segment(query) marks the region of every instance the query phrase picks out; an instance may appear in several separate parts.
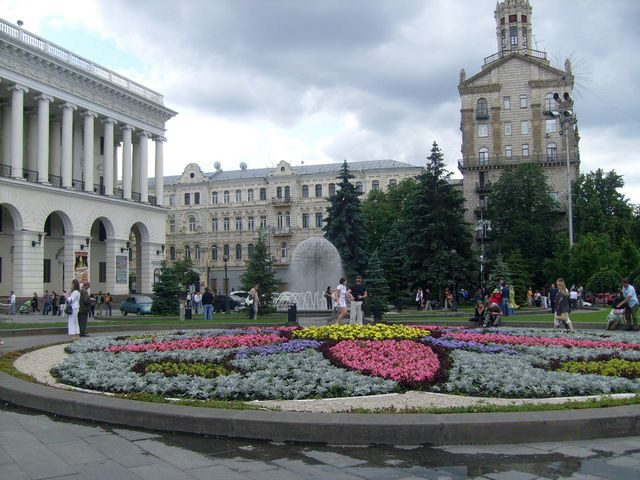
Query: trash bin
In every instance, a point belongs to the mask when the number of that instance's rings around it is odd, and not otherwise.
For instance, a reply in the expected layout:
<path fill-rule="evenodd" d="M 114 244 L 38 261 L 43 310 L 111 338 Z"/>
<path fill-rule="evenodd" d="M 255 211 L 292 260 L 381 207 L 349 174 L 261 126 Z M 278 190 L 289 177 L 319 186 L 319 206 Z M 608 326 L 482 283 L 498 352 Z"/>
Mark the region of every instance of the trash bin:
<path fill-rule="evenodd" d="M 190 303 L 187 303 L 185 307 L 185 319 L 187 320 L 191 320 L 192 318 L 192 307 Z"/>
<path fill-rule="evenodd" d="M 181 322 L 184 321 L 185 317 L 185 303 L 182 301 L 180 301 L 179 304 L 179 318 Z"/>
<path fill-rule="evenodd" d="M 373 312 L 374 324 L 380 322 L 382 322 L 382 306 L 380 305 L 375 305 L 373 308 Z"/>
<path fill-rule="evenodd" d="M 288 323 L 292 324 L 296 324 L 297 322 L 297 305 L 295 304 L 290 304 L 288 308 Z"/>

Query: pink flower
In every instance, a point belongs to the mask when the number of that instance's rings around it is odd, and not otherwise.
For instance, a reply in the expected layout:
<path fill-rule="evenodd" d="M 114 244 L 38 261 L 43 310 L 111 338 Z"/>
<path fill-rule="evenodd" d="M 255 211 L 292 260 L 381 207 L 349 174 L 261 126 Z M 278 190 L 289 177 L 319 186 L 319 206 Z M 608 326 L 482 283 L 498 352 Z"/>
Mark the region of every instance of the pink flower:
<path fill-rule="evenodd" d="M 521 336 L 516 336 L 500 334 L 466 333 L 448 333 L 445 337 L 457 340 L 477 342 L 487 344 L 487 343 L 504 344 L 528 346 L 553 346 L 574 347 L 599 348 L 640 349 L 640 344 L 635 344 L 611 341 L 598 341 L 568 338 L 548 338 Z"/>
<path fill-rule="evenodd" d="M 190 350 L 200 348 L 204 348 L 221 349 L 243 347 L 252 347 L 286 341 L 286 339 L 276 334 L 268 335 L 255 335 L 221 336 L 199 337 L 170 341 L 154 342 L 139 344 L 118 345 L 107 348 L 105 351 L 115 353 L 123 351 L 134 352 L 143 352 L 151 350 L 159 351 L 182 350 Z"/>

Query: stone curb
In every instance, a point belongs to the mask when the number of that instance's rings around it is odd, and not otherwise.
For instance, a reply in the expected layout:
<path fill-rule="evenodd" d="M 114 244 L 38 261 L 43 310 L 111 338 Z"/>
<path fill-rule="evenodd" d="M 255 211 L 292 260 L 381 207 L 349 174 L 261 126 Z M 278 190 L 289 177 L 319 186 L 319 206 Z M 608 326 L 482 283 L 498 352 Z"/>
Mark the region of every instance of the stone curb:
<path fill-rule="evenodd" d="M 151 403 L 120 399 L 108 396 L 70 391 L 28 382 L 0 372 L 0 400 L 16 405 L 66 417 L 161 431 L 193 433 L 225 437 L 280 441 L 317 442 L 335 445 L 366 445 L 371 444 L 404 445 L 501 444 L 550 441 L 563 441 L 640 435 L 640 405 L 578 410 L 560 410 L 556 411 L 460 414 L 344 414 L 215 409 Z"/>

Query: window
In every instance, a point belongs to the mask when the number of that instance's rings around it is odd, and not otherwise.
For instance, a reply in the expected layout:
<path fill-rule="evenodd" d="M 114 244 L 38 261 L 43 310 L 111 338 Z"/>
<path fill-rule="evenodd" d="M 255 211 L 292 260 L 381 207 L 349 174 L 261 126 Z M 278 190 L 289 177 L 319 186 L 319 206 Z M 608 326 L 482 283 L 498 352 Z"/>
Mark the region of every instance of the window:
<path fill-rule="evenodd" d="M 185 259 L 187 258 L 191 258 L 191 250 L 189 246 L 190 245 L 185 245 L 184 250 Z"/>
<path fill-rule="evenodd" d="M 321 184 L 317 184 L 316 186 L 315 184 L 315 197 L 318 198 L 322 197 L 323 193 L 323 189 Z"/>
<path fill-rule="evenodd" d="M 545 120 L 545 133 L 555 133 L 557 129 L 557 124 L 556 119 L 547 119 L 549 120 Z"/>
<path fill-rule="evenodd" d="M 43 270 L 43 283 L 51 283 L 51 260 L 49 259 L 44 259 Z M 105 269 L 105 278 L 104 280 L 100 279 L 99 281 L 101 282 L 105 282 L 106 280 L 106 262 L 101 262 L 100 261 L 100 266 L 101 268 L 103 263 L 104 263 Z M 100 273 L 102 273 L 102 270 L 100 270 Z"/>
<path fill-rule="evenodd" d="M 213 261 L 217 261 L 218 257 L 218 249 L 217 245 L 212 245 L 211 250 L 211 260 Z"/>
<path fill-rule="evenodd" d="M 215 205 L 216 204 L 218 204 L 218 192 L 212 192 L 211 197 L 211 203 Z"/>
<path fill-rule="evenodd" d="M 255 229 L 255 223 L 254 216 L 249 216 L 248 219 L 248 230 L 252 231 L 253 230 Z"/>
<path fill-rule="evenodd" d="M 545 99 L 544 110 L 546 111 L 550 111 L 556 109 L 556 102 L 552 93 L 549 93 L 545 95 Z"/>
<path fill-rule="evenodd" d="M 521 22 L 523 23 L 527 23 L 527 17 L 526 15 L 522 15 L 521 18 Z"/>
<path fill-rule="evenodd" d="M 195 245 L 194 248 L 194 256 L 196 260 L 200 260 L 201 258 L 201 251 L 199 245 Z"/>
<path fill-rule="evenodd" d="M 284 195 L 285 199 L 289 199 L 291 197 L 290 192 L 290 188 L 289 186 L 285 186 L 284 189 Z"/>
<path fill-rule="evenodd" d="M 303 213 L 302 216 L 302 228 L 309 228 L 309 214 L 307 213 Z"/>
<path fill-rule="evenodd" d="M 107 279 L 107 263 L 105 262 L 99 262 L 99 283 L 106 283 Z M 45 279 L 45 283 L 49 283 L 46 281 Z"/>
<path fill-rule="evenodd" d="M 510 145 L 506 145 L 505 148 L 505 157 L 507 158 L 511 158 L 512 156 L 512 146 Z"/>
<path fill-rule="evenodd" d="M 229 217 L 224 217 L 223 220 L 223 230 L 225 231 L 229 231 L 230 229 L 230 221 Z"/>
<path fill-rule="evenodd" d="M 280 186 L 279 185 L 276 189 L 276 196 L 279 200 L 280 199 L 282 198 L 282 187 Z"/>
<path fill-rule="evenodd" d="M 329 196 L 334 196 L 336 193 L 336 186 L 334 183 L 330 183 L 329 186 Z"/>
<path fill-rule="evenodd" d="M 488 159 L 489 153 L 488 148 L 484 147 L 482 147 L 479 151 L 479 162 L 480 166 L 486 166 L 488 163 Z"/>
<path fill-rule="evenodd" d="M 227 259 L 228 261 L 229 255 L 229 251 L 230 251 L 228 243 L 223 246 L 223 257 Z"/>
<path fill-rule="evenodd" d="M 524 157 L 528 157 L 529 155 L 529 145 L 527 144 L 523 144 L 522 147 L 522 156 Z"/>
<path fill-rule="evenodd" d="M 397 186 L 397 180 L 395 179 L 391 179 L 389 182 L 389 188 L 391 188 Z"/>
<path fill-rule="evenodd" d="M 241 244 L 236 244 L 235 249 L 235 256 L 236 260 L 241 260 L 242 258 L 242 248 Z"/>
<path fill-rule="evenodd" d="M 506 31 L 507 30 L 503 29 L 501 31 L 501 40 L 502 50 L 504 51 L 506 48 Z"/>
<path fill-rule="evenodd" d="M 226 204 L 230 202 L 230 195 L 229 191 L 224 191 L 223 194 L 223 202 Z"/>
<path fill-rule="evenodd" d="M 510 98 L 509 96 L 505 96 L 504 98 L 503 96 L 503 109 L 506 110 L 510 110 Z"/>
<path fill-rule="evenodd" d="M 361 181 L 357 181 L 356 184 L 356 191 L 360 193 L 364 192 L 363 191 L 363 183 Z"/>
<path fill-rule="evenodd" d="M 101 135 L 99 144 L 100 143 L 99 147 L 100 155 L 104 155 L 104 150 L 105 144 L 103 135 L 102 137 Z"/>
<path fill-rule="evenodd" d="M 169 250 L 170 252 L 170 260 L 175 260 L 176 258 L 176 254 L 175 247 L 173 246 L 171 246 Z"/>
<path fill-rule="evenodd" d="M 374 180 L 373 182 L 372 180 L 372 190 L 379 190 L 380 188 L 380 184 L 378 180 Z"/>
<path fill-rule="evenodd" d="M 520 95 L 520 108 L 527 108 L 528 104 L 528 98 L 526 94 L 524 95 Z"/>
<path fill-rule="evenodd" d="M 518 30 L 516 26 L 511 26 L 509 30 L 510 30 L 510 38 L 511 50 L 517 50 L 518 46 Z"/>
<path fill-rule="evenodd" d="M 528 135 L 529 133 L 529 121 L 527 120 L 523 120 L 525 121 L 521 121 L 521 134 L 524 135 Z"/>
<path fill-rule="evenodd" d="M 265 229 L 267 228 L 267 219 L 266 215 L 261 215 L 260 218 L 260 228 Z"/>
<path fill-rule="evenodd" d="M 505 122 L 504 125 L 504 135 L 506 136 L 510 136 L 512 133 L 512 123 L 510 122 Z"/>
<path fill-rule="evenodd" d="M 516 23 L 517 21 L 517 15 L 509 15 L 509 23 Z"/>
<path fill-rule="evenodd" d="M 317 228 L 321 228 L 323 225 L 323 216 L 322 212 L 318 212 L 315 214 L 316 222 L 316 226 Z"/>
<path fill-rule="evenodd" d="M 241 203 L 242 201 L 242 191 L 238 189 L 235 192 L 235 202 L 237 203 Z"/>
<path fill-rule="evenodd" d="M 190 216 L 188 220 L 189 230 L 191 232 L 195 232 L 196 230 L 196 220 L 194 216 Z"/>
<path fill-rule="evenodd" d="M 525 48 L 525 50 L 528 46 L 527 35 L 527 29 L 526 27 L 522 27 L 522 32 L 523 48 Z M 524 20 L 522 21 L 526 23 L 526 20 Z M 524 16 L 522 17 L 526 19 L 526 17 Z"/>
<path fill-rule="evenodd" d="M 175 206 L 175 194 L 171 194 L 170 196 L 169 194 L 169 206 Z"/>
<path fill-rule="evenodd" d="M 199 205 L 200 203 L 200 194 L 199 192 L 195 192 L 194 195 L 194 203 L 195 205 Z"/>
<path fill-rule="evenodd" d="M 174 220 L 173 218 L 169 220 L 169 229 L 170 233 L 175 233 L 175 218 Z"/>
<path fill-rule="evenodd" d="M 488 124 L 478 124 L 478 137 L 482 138 L 490 136 L 489 135 L 489 131 Z"/>
<path fill-rule="evenodd" d="M 288 246 L 287 242 L 283 241 L 281 244 L 281 259 L 283 260 L 287 260 L 288 256 Z"/>
<path fill-rule="evenodd" d="M 283 217 L 284 219 L 282 212 L 279 212 L 277 215 L 277 227 L 279 228 L 283 228 L 284 223 L 283 221 Z"/>
<path fill-rule="evenodd" d="M 190 205 L 190 193 L 185 193 L 184 196 L 184 205 Z"/>
<path fill-rule="evenodd" d="M 291 215 L 289 211 L 288 210 L 285 214 L 285 226 L 288 228 L 292 227 L 291 226 Z"/>
<path fill-rule="evenodd" d="M 309 198 L 309 186 L 307 185 L 303 185 L 302 188 L 302 197 L 305 198 Z"/>
<path fill-rule="evenodd" d="M 213 218 L 212 219 L 212 230 L 213 232 L 217 232 L 219 228 L 219 224 L 218 219 L 217 217 Z"/>
<path fill-rule="evenodd" d="M 557 148 L 556 144 L 552 142 L 547 145 L 547 160 L 552 161 L 556 161 L 557 159 Z"/>
<path fill-rule="evenodd" d="M 261 201 L 265 201 L 266 199 L 266 188 L 260 188 L 259 193 L 259 198 Z"/>
<path fill-rule="evenodd" d="M 488 104 L 486 98 L 481 98 L 477 100 L 476 117 L 478 119 L 485 119 L 489 118 L 488 108 Z"/>
<path fill-rule="evenodd" d="M 241 231 L 242 229 L 242 218 L 240 217 L 236 217 L 235 220 L 235 227 L 236 231 Z"/>
<path fill-rule="evenodd" d="M 249 245 L 248 243 L 247 253 L 248 251 L 248 257 L 251 258 L 253 256 L 254 252 L 254 245 L 250 243 Z"/>
<path fill-rule="evenodd" d="M 247 201 L 249 202 L 253 202 L 254 200 L 254 190 L 252 189 L 248 189 L 247 194 Z"/>

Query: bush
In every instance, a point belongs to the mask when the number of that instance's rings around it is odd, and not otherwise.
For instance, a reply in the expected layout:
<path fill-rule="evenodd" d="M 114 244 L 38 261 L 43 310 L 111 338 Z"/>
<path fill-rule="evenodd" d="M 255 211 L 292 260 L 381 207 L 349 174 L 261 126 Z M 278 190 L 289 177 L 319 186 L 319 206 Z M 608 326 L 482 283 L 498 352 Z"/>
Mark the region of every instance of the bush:
<path fill-rule="evenodd" d="M 603 271 L 596 273 L 588 280 L 586 288 L 589 291 L 597 294 L 614 292 L 621 287 L 621 276 L 616 271 L 610 270 L 608 271 Z"/>

